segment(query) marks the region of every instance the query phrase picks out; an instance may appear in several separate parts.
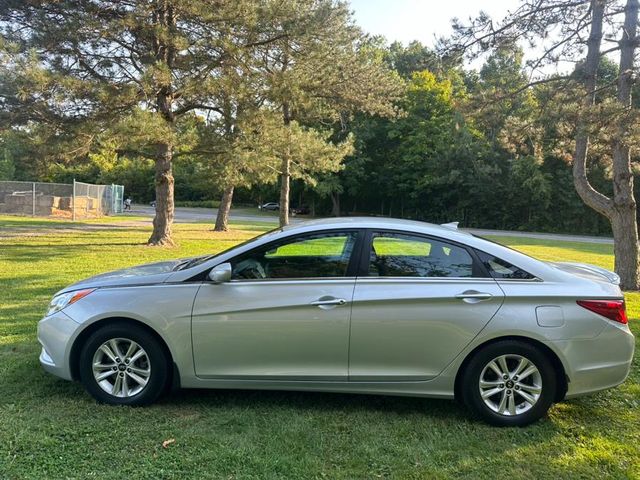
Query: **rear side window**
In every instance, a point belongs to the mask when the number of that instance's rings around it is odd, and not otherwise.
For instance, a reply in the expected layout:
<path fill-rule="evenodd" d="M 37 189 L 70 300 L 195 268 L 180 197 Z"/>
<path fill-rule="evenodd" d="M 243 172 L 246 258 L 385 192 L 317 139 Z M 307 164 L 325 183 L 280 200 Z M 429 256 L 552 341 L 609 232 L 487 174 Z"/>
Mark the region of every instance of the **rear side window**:
<path fill-rule="evenodd" d="M 373 236 L 370 255 L 369 276 L 418 277 L 473 277 L 473 261 L 469 253 L 463 248 L 450 244 L 432 239 L 412 235 L 381 232 L 375 232 Z"/>
<path fill-rule="evenodd" d="M 476 251 L 477 254 L 480 260 L 492 277 L 498 279 L 521 279 L 528 280 L 536 278 L 534 276 L 518 267 L 515 266 L 506 261 L 494 256 L 481 251 Z"/>

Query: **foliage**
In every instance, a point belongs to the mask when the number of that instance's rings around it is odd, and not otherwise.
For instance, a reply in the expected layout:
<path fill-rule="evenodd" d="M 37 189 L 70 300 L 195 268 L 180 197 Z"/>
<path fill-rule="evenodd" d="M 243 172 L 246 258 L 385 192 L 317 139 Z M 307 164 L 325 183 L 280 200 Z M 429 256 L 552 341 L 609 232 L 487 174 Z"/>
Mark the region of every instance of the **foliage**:
<path fill-rule="evenodd" d="M 448 55 L 466 55 L 474 59 L 491 51 L 496 59 L 505 46 L 512 49 L 517 42 L 527 40 L 533 57 L 528 62 L 528 78 L 537 77 L 532 81 L 521 81 L 523 86 L 505 84 L 499 92 L 489 95 L 495 105 L 503 105 L 505 98 L 519 99 L 530 93 L 533 86 L 555 83 L 554 101 L 571 114 L 562 120 L 571 124 L 573 182 L 576 191 L 583 202 L 609 221 L 614 239 L 616 272 L 620 277 L 621 286 L 640 290 L 640 249 L 634 179 L 640 131 L 637 126 L 640 114 L 634 94 L 638 92 L 636 77 L 640 2 L 636 0 L 586 1 L 556 0 L 524 1 L 501 20 L 495 21 L 483 13 L 466 24 L 454 20 L 454 34 L 441 42 L 441 51 Z M 589 167 L 599 160 L 607 160 L 611 172 L 609 188 L 600 190 L 590 177 Z M 560 61 L 577 63 L 575 70 L 563 75 L 546 75 L 540 71 L 541 67 L 558 66 Z M 618 58 L 617 70 L 608 62 L 601 62 L 605 56 Z M 492 77 L 499 84 L 503 84 L 503 77 Z M 516 78 L 517 70 L 506 78 Z M 493 62 L 503 71 L 501 62 Z"/>
<path fill-rule="evenodd" d="M 221 203 L 217 200 L 204 200 L 198 201 L 188 200 L 184 201 L 178 200 L 174 203 L 176 203 L 176 207 L 199 208 L 218 208 Z"/>
<path fill-rule="evenodd" d="M 36 21 L 43 22 L 57 9 L 80 8 L 79 12 L 46 34 L 57 48 L 47 53 L 32 49 L 46 38 L 20 37 L 14 25 L 3 23 L 5 41 L 0 49 L 5 61 L 0 68 L 0 95 L 6 129 L 0 130 L 0 176 L 24 180 L 82 181 L 123 184 L 136 201 L 148 202 L 156 198 L 155 172 L 157 145 L 171 143 L 175 198 L 184 202 L 217 199 L 232 184 L 234 199 L 251 203 L 280 200 L 277 185 L 287 169 L 294 204 L 311 205 L 318 214 L 356 213 L 401 216 L 438 222 L 458 220 L 466 225 L 492 228 L 610 234 L 607 221 L 590 214 L 574 191 L 571 176 L 577 110 L 574 90 L 552 80 L 530 87 L 522 50 L 514 37 L 492 45 L 477 72 L 462 68 L 460 59 L 415 42 L 405 46 L 366 36 L 353 24 L 346 3 L 327 0 L 260 2 L 245 0 L 233 4 L 223 1 L 218 12 L 204 12 L 207 4 L 183 3 L 179 12 L 185 20 L 169 38 L 177 45 L 205 34 L 192 31 L 188 24 L 198 18 L 215 30 L 187 57 L 174 66 L 173 101 L 174 120 L 168 123 L 153 102 L 144 101 L 166 77 L 162 62 L 143 61 L 143 73 L 130 78 L 124 73 L 133 60 L 114 54 L 112 62 L 100 61 L 100 52 L 139 21 L 149 33 L 152 20 L 143 4 L 135 18 L 119 9 L 104 14 L 103 22 L 126 22 L 111 32 L 83 16 L 99 2 L 58 4 Z M 598 128 L 592 128 L 588 180 L 601 192 L 611 195 L 612 157 L 609 148 L 615 133 L 609 120 L 622 116 L 612 100 L 611 89 L 619 68 L 604 57 L 599 66 L 597 103 L 589 113 Z M 86 21 L 92 31 L 70 36 L 83 57 L 58 42 L 73 26 L 70 19 Z M 93 62 L 64 70 L 65 57 Z M 198 64 L 207 70 L 203 78 L 190 76 Z M 580 62 L 570 76 L 575 82 L 583 74 Z M 114 75 L 113 83 L 105 82 L 94 73 Z M 67 109 L 73 103 L 87 102 L 87 109 Z M 639 137 L 632 128 L 627 138 L 630 145 Z M 234 20 L 227 24 L 216 21 L 227 14 Z M 89 38 L 97 42 L 94 47 L 82 47 Z M 27 2 L 17 9 L 25 13 L 31 8 Z M 44 68 L 44 59 L 56 68 Z"/>
<path fill-rule="evenodd" d="M 316 185 L 314 174 L 318 173 L 339 171 L 342 167 L 342 161 L 344 157 L 352 152 L 352 140 L 349 136 L 342 142 L 335 144 L 330 141 L 331 132 L 324 132 L 306 127 L 294 120 L 284 125 L 280 116 L 268 113 L 253 119 L 251 123 L 247 124 L 240 139 L 241 150 L 236 154 L 236 158 L 249 157 L 256 157 L 255 160 L 244 161 L 247 164 L 260 165 L 259 162 L 264 162 L 260 169 L 266 172 L 265 183 L 275 181 L 283 157 L 288 157 L 291 162 L 291 170 L 290 175 L 295 179 L 299 179 L 309 185 Z"/>

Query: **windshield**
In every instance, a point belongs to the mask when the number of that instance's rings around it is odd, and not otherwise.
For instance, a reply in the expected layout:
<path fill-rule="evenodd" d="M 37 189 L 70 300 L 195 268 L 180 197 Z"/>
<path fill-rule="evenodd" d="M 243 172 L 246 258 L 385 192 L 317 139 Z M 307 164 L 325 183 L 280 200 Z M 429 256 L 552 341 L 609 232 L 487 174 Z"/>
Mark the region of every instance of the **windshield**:
<path fill-rule="evenodd" d="M 184 262 L 177 264 L 173 271 L 185 270 L 202 264 L 214 258 L 224 254 L 232 250 L 251 243 L 263 237 L 277 233 L 282 231 L 282 227 L 278 227 L 251 238 L 243 242 L 234 245 L 215 254 L 206 255 L 200 256 L 185 260 Z"/>

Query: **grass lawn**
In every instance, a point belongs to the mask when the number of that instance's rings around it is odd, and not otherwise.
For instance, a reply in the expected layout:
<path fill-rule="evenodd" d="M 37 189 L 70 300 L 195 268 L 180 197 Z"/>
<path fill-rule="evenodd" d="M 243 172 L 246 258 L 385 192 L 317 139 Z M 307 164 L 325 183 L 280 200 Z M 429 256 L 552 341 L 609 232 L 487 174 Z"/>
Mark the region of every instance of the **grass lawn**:
<path fill-rule="evenodd" d="M 0 478 L 233 478 L 254 479 L 277 478 L 488 478 L 640 478 L 640 370 L 637 360 L 628 381 L 617 389 L 555 405 L 547 419 L 525 429 L 496 429 L 470 419 L 465 410 L 454 402 L 409 398 L 311 393 L 231 391 L 181 391 L 148 408 L 98 406 L 77 383 L 65 382 L 43 372 L 37 361 L 36 325 L 54 292 L 74 281 L 96 273 L 140 263 L 219 251 L 269 228 L 265 225 L 232 224 L 232 232 L 212 233 L 208 224 L 175 224 L 175 235 L 180 246 L 171 250 L 145 247 L 149 226 L 137 226 L 135 220 L 77 223 L 0 216 Z M 520 238 L 495 238 L 526 253 L 545 259 L 589 262 L 611 268 L 613 261 L 610 245 L 561 242 Z M 627 298 L 632 330 L 640 335 L 640 296 L 630 293 Z M 176 440 L 163 449 L 163 440 Z"/>

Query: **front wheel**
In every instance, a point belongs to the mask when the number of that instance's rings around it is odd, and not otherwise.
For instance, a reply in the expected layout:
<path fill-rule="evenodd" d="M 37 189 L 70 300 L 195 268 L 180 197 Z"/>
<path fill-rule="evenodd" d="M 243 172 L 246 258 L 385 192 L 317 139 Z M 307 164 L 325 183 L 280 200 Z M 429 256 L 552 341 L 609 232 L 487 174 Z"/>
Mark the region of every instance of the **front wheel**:
<path fill-rule="evenodd" d="M 154 402 L 165 389 L 168 381 L 169 365 L 168 358 L 159 342 L 145 330 L 135 325 L 118 322 L 104 326 L 92 334 L 86 342 L 81 352 L 79 370 L 81 381 L 88 392 L 99 402 L 116 405 L 144 405 Z"/>
<path fill-rule="evenodd" d="M 524 426 L 537 420 L 544 416 L 555 399 L 557 386 L 555 369 L 543 351 L 529 344 L 518 341 L 507 340 L 490 344 L 476 353 L 467 366 L 462 378 L 462 388 L 463 400 L 471 411 L 492 425 L 501 426 Z"/>

